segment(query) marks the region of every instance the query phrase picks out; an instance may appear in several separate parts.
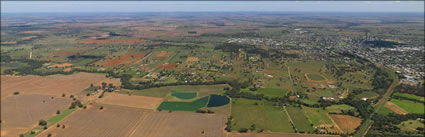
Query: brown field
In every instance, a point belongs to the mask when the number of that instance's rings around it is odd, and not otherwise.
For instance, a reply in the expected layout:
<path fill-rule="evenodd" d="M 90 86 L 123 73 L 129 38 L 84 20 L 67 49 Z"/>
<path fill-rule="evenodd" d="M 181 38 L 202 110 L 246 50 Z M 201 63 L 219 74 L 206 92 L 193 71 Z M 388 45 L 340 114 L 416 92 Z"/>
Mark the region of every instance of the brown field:
<path fill-rule="evenodd" d="M 107 61 L 102 64 L 106 67 L 113 67 L 117 66 L 121 64 L 131 64 L 136 62 L 144 57 L 144 55 L 138 54 L 128 54 L 130 55 L 126 55 L 114 58 Z"/>
<path fill-rule="evenodd" d="M 146 41 L 142 39 L 112 39 L 102 40 L 90 39 L 92 40 L 78 41 L 75 43 L 82 44 L 109 44 L 113 43 L 124 44 L 143 43 L 147 42 Z"/>
<path fill-rule="evenodd" d="M 72 68 L 66 68 L 62 71 L 67 72 L 68 72 L 72 70 Z"/>
<path fill-rule="evenodd" d="M 362 119 L 355 117 L 347 115 L 331 114 L 330 115 L 330 116 L 332 119 L 340 128 L 342 130 L 346 133 L 350 133 L 354 132 L 356 127 L 360 126 Z"/>
<path fill-rule="evenodd" d="M 160 57 L 168 57 L 170 54 L 169 53 L 165 51 L 162 51 L 155 56 Z"/>
<path fill-rule="evenodd" d="M 146 113 L 143 117 L 139 119 L 136 127 L 130 132 L 129 136 L 139 137 L 143 136 L 144 137 L 199 137 L 203 136 L 208 137 L 221 137 L 225 136 L 224 128 L 227 116 L 225 115 L 211 114 L 213 115 L 195 113 L 191 112 L 170 112 L 172 113 L 164 112 L 149 112 L 151 113 Z"/>
<path fill-rule="evenodd" d="M 194 137 L 207 136 L 220 137 L 224 136 L 224 128 L 227 116 L 215 114 L 209 115 L 190 112 L 158 112 L 141 109 L 109 105 L 105 105 L 103 110 L 99 110 L 100 104 L 97 104 L 90 106 L 86 109 L 81 109 L 74 113 L 59 124 L 64 124 L 67 128 L 58 128 L 54 127 L 50 128 L 38 136 L 45 137 L 49 132 L 54 136 L 112 136 L 116 137 L 120 136 L 149 137 Z M 205 134 L 201 134 L 203 130 Z"/>
<path fill-rule="evenodd" d="M 6 45 L 11 44 L 16 44 L 18 42 L 14 41 L 4 41 L 0 42 L 0 44 L 4 45 L 2 44 Z"/>
<path fill-rule="evenodd" d="M 29 40 L 33 38 L 36 38 L 38 36 L 29 36 L 21 38 L 21 40 Z"/>
<path fill-rule="evenodd" d="M 99 109 L 100 105 L 91 105 L 86 109 L 80 109 L 75 112 L 62 121 L 57 124 L 66 125 L 66 128 L 58 128 L 54 126 L 48 129 L 39 135 L 41 137 L 46 137 L 49 132 L 55 137 L 66 137 L 64 136 L 73 137 L 121 137 L 125 136 L 130 132 L 131 128 L 135 126 L 137 121 L 144 113 L 144 111 L 133 109 L 121 107 L 105 105 L 103 110 Z"/>
<path fill-rule="evenodd" d="M 1 100 L 1 115 L 2 125 L 1 136 L 9 136 L 16 137 L 20 134 L 22 134 L 26 132 L 38 123 L 38 121 L 42 119 L 47 120 L 55 114 L 57 110 L 65 110 L 71 104 L 71 99 L 67 97 L 63 98 L 64 97 L 59 97 L 40 95 L 15 95 L 7 97 Z"/>
<path fill-rule="evenodd" d="M 40 34 L 46 32 L 48 31 L 40 30 L 35 30 L 33 31 L 24 31 L 20 33 L 25 34 Z"/>
<path fill-rule="evenodd" d="M 329 135 L 311 134 L 306 134 L 288 133 L 244 133 L 232 132 L 227 134 L 227 137 L 339 137 L 339 135 Z"/>
<path fill-rule="evenodd" d="M 395 104 L 389 101 L 387 101 L 387 102 L 384 106 L 388 108 L 394 112 L 401 115 L 405 115 L 409 113 L 408 112 L 402 108 Z"/>
<path fill-rule="evenodd" d="M 50 68 L 57 68 L 55 67 L 59 68 L 62 68 L 71 66 L 74 64 L 69 63 L 65 63 L 63 64 L 54 64 L 47 67 Z"/>
<path fill-rule="evenodd" d="M 163 100 L 163 98 L 152 97 L 142 96 L 132 96 L 124 94 L 111 93 L 107 93 L 104 97 L 97 102 L 97 103 L 102 104 L 106 104 L 131 107 L 137 108 L 141 108 L 146 109 L 155 110 L 158 106 Z"/>
<path fill-rule="evenodd" d="M 176 68 L 176 64 L 172 63 L 165 63 L 163 64 L 159 64 L 160 67 L 162 67 L 162 69 L 171 69 Z"/>
<path fill-rule="evenodd" d="M 195 57 L 189 56 L 191 57 L 187 57 L 186 62 L 196 62 L 200 60 L 196 57 Z"/>
<path fill-rule="evenodd" d="M 20 94 L 37 94 L 44 95 L 61 96 L 63 92 L 68 95 L 73 94 L 81 93 L 85 89 L 89 87 L 91 83 L 100 86 L 102 82 L 111 83 L 114 85 L 119 87 L 120 83 L 119 79 L 110 79 L 105 77 L 104 75 L 87 73 L 76 73 L 78 74 L 66 75 L 54 75 L 45 77 L 37 76 L 19 76 L 1 75 L 1 93 L 2 99 L 13 94 L 13 92 L 20 92 Z"/>

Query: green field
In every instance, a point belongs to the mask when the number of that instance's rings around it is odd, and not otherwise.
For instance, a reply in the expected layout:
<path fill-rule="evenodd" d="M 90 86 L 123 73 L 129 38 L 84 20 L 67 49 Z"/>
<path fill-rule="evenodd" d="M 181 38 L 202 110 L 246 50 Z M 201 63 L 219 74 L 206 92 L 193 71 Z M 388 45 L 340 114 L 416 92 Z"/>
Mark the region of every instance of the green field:
<path fill-rule="evenodd" d="M 421 102 L 423 103 L 425 102 L 425 98 L 423 97 L 413 95 L 404 93 L 400 93 L 396 92 L 398 93 L 394 93 L 393 97 L 398 98 L 405 99 L 413 101 Z"/>
<path fill-rule="evenodd" d="M 401 130 L 402 131 L 416 131 L 416 128 L 420 127 L 424 128 L 425 127 L 424 123 L 418 120 L 409 120 L 401 122 L 399 125 L 397 125 Z"/>
<path fill-rule="evenodd" d="M 391 99 L 391 102 L 397 105 L 410 113 L 420 114 L 424 114 L 424 107 L 425 107 L 423 103 L 416 103 L 409 101 L 405 100 Z"/>
<path fill-rule="evenodd" d="M 363 92 L 355 96 L 355 99 L 368 98 L 368 99 L 375 98 L 379 96 L 380 95 L 375 92 L 369 91 L 365 92 Z"/>
<path fill-rule="evenodd" d="M 386 107 L 382 107 L 378 112 L 378 114 L 383 115 L 385 116 L 390 114 L 395 112 L 393 112 L 393 111 Z"/>
<path fill-rule="evenodd" d="M 233 117 L 232 124 L 232 130 L 237 131 L 242 128 L 250 129 L 251 125 L 255 124 L 255 131 L 258 131 L 262 129 L 266 132 L 280 132 L 293 133 L 294 131 L 290 123 L 286 114 L 281 107 L 274 107 L 271 102 L 254 100 L 239 98 L 233 99 L 232 110 L 231 116 Z"/>
<path fill-rule="evenodd" d="M 310 123 L 308 118 L 307 117 L 301 109 L 297 107 L 290 106 L 286 108 L 289 114 L 295 125 L 295 126 L 299 132 L 311 133 L 315 130 L 314 129 L 311 125 L 313 123 Z"/>
<path fill-rule="evenodd" d="M 175 98 L 184 99 L 191 99 L 196 97 L 197 93 L 195 92 L 181 92 L 173 91 L 171 94 L 171 95 L 177 97 Z"/>
<path fill-rule="evenodd" d="M 224 84 L 221 84 L 217 85 L 195 85 L 197 86 L 191 85 L 169 86 L 162 87 L 156 88 L 152 88 L 140 90 L 133 90 L 123 89 L 119 91 L 118 90 L 117 93 L 143 96 L 160 97 L 167 97 L 172 91 L 176 91 L 183 92 L 190 91 L 197 92 L 197 96 L 201 97 L 206 96 L 212 94 L 218 94 L 223 92 L 224 87 L 228 87 L 228 85 Z"/>
<path fill-rule="evenodd" d="M 307 74 L 307 77 L 311 80 L 317 81 L 321 81 L 326 80 L 325 78 L 320 75 L 316 74 Z"/>
<path fill-rule="evenodd" d="M 342 111 L 355 110 L 355 108 L 351 106 L 344 104 L 340 104 L 342 105 L 334 105 L 326 107 L 326 109 L 328 112 L 337 113 L 342 113 Z"/>
<path fill-rule="evenodd" d="M 241 89 L 242 92 L 246 92 L 254 94 L 263 94 L 264 96 L 271 97 L 282 97 L 287 95 L 288 93 L 288 91 L 283 89 L 277 88 L 260 88 L 255 91 L 252 91 L 248 89 Z"/>
<path fill-rule="evenodd" d="M 158 110 L 165 110 L 182 111 L 195 111 L 201 108 L 205 107 L 208 102 L 209 98 L 209 96 L 198 99 L 192 102 L 181 102 L 169 101 L 171 102 L 166 101 L 162 102 L 157 109 Z"/>
<path fill-rule="evenodd" d="M 302 109 L 305 113 L 305 114 L 309 119 L 310 122 L 315 126 L 320 126 L 321 124 L 332 125 L 333 125 L 333 123 L 331 119 L 329 118 L 328 113 L 327 111 L 320 108 L 303 107 L 303 109 Z"/>

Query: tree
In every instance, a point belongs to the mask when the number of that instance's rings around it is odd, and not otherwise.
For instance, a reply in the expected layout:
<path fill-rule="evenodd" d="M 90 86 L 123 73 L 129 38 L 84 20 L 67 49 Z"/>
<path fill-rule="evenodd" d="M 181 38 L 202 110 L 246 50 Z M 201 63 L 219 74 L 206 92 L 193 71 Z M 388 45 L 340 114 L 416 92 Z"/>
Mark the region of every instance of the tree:
<path fill-rule="evenodd" d="M 46 126 L 47 125 L 47 121 L 43 120 L 40 120 L 39 123 L 40 126 Z"/>
<path fill-rule="evenodd" d="M 252 124 L 250 128 L 251 131 L 254 131 L 255 129 L 255 124 Z"/>
<path fill-rule="evenodd" d="M 19 95 L 21 93 L 17 92 L 12 93 L 15 95 Z"/>
<path fill-rule="evenodd" d="M 65 128 L 65 125 L 62 125 L 62 128 Z"/>
<path fill-rule="evenodd" d="M 101 107 L 98 109 L 103 110 L 103 106 L 99 106 Z"/>
<path fill-rule="evenodd" d="M 59 109 L 58 111 L 57 109 L 56 114 L 60 114 L 61 113 Z"/>
<path fill-rule="evenodd" d="M 60 124 L 55 125 L 58 127 L 60 127 Z"/>
<path fill-rule="evenodd" d="M 105 89 L 107 85 L 107 83 L 103 82 L 102 83 L 102 89 Z"/>
<path fill-rule="evenodd" d="M 48 133 L 47 137 L 51 137 L 53 135 L 50 133 Z"/>

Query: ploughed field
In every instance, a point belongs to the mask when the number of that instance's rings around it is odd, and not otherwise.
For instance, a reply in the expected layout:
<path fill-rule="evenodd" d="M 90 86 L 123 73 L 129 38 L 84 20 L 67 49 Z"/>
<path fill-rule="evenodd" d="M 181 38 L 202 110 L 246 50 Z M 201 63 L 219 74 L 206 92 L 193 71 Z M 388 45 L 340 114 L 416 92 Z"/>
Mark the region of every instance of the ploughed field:
<path fill-rule="evenodd" d="M 57 110 L 63 111 L 68 107 L 71 102 L 71 98 L 49 96 L 45 95 L 13 95 L 1 100 L 1 121 L 2 119 L 1 128 L 2 128 L 1 132 L 1 136 L 10 136 L 15 137 L 26 132 L 30 129 L 37 124 L 40 119 L 47 119 L 51 117 L 55 114 Z"/>
<path fill-rule="evenodd" d="M 111 105 L 94 104 L 85 109 L 80 109 L 64 120 L 58 123 L 61 125 L 65 125 L 65 128 L 53 126 L 38 136 L 46 136 L 50 133 L 54 136 L 100 136 L 107 137 L 128 136 L 159 137 L 180 136 L 191 137 L 208 136 L 215 137 L 224 136 L 224 127 L 226 120 L 226 116 L 218 114 L 202 114 L 190 112 L 159 112 L 141 109 Z M 103 105 L 103 109 L 99 108 Z"/>

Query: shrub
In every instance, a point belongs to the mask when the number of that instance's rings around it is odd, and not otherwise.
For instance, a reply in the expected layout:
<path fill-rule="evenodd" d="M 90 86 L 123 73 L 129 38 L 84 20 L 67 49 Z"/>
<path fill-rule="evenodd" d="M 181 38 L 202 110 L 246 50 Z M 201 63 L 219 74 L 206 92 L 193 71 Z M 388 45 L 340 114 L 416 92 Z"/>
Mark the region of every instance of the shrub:
<path fill-rule="evenodd" d="M 17 92 L 12 93 L 15 95 L 19 95 L 21 93 Z"/>
<path fill-rule="evenodd" d="M 243 128 L 239 129 L 240 134 L 241 133 L 245 133 L 248 132 L 248 129 L 246 128 Z"/>

